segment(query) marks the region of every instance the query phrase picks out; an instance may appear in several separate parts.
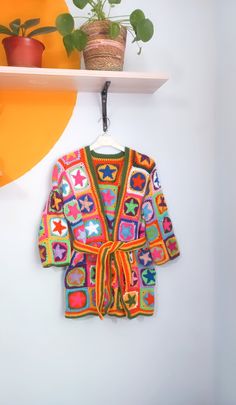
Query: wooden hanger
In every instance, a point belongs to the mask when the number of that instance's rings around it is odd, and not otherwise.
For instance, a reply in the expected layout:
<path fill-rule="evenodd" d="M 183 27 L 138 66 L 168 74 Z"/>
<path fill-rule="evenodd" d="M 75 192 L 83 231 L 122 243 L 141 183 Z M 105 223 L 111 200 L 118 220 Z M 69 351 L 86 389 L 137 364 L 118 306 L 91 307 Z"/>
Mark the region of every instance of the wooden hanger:
<path fill-rule="evenodd" d="M 106 146 L 112 147 L 121 151 L 125 151 L 125 147 L 117 142 L 108 132 L 108 122 L 109 120 L 107 116 L 107 95 L 108 89 L 111 83 L 110 81 L 106 81 L 103 89 L 101 93 L 102 103 L 102 107 L 103 129 L 103 133 L 97 137 L 95 141 L 90 145 L 90 150 L 94 150 Z"/>

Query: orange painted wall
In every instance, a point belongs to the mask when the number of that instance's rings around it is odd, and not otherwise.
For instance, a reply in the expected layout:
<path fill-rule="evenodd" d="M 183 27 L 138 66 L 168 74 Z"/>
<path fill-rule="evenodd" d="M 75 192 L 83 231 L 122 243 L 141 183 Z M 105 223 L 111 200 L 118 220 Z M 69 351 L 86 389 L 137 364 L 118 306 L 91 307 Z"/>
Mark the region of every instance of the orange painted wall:
<path fill-rule="evenodd" d="M 67 125 L 73 111 L 76 99 L 76 92 L 67 92 L 13 91 L 0 92 L 0 186 L 4 185 L 16 179 L 29 170 L 45 156 L 61 135 Z M 67 6 L 63 0 L 9 0 L 1 5 L 0 24 L 6 25 L 14 19 L 20 17 L 22 21 L 31 18 L 41 18 L 41 25 L 54 25 L 56 16 L 61 13 L 67 11 Z M 43 67 L 70 68 L 80 68 L 80 63 L 79 53 L 74 53 L 69 59 L 64 49 L 60 35 L 56 33 L 35 37 L 44 43 L 46 47 L 43 57 Z M 0 43 L 0 65 L 7 65 L 4 50 Z M 4 39 L 3 34 L 0 39 Z"/>

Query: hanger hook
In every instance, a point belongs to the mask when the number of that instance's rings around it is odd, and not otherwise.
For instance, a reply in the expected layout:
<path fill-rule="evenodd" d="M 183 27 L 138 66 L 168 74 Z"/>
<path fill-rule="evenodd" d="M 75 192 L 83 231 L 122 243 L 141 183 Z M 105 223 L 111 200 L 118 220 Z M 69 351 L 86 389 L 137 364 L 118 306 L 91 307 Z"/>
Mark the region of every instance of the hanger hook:
<path fill-rule="evenodd" d="M 103 125 L 103 129 L 104 133 L 106 133 L 108 128 L 108 121 L 111 122 L 108 120 L 107 113 L 107 99 L 108 89 L 111 83 L 111 81 L 106 81 L 104 85 L 103 89 L 101 93 L 102 105 L 102 111 Z"/>

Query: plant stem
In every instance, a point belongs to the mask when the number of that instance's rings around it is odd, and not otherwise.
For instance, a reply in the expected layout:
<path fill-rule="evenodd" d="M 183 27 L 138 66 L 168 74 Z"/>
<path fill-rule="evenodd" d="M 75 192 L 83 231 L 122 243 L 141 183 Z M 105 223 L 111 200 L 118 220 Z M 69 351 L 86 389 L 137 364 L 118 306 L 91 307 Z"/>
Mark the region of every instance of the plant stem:
<path fill-rule="evenodd" d="M 116 18 L 129 17 L 129 15 L 122 15 L 118 16 L 112 16 L 109 18 Z"/>

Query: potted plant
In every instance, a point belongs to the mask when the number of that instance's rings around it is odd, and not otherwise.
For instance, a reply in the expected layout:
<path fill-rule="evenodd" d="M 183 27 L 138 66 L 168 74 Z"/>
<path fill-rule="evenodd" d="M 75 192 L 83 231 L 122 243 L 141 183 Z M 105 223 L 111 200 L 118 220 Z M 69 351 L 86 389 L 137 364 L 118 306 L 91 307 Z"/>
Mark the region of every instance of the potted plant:
<path fill-rule="evenodd" d="M 122 16 L 112 16 L 111 12 L 115 6 L 121 3 L 121 0 L 73 0 L 74 5 L 81 10 L 88 6 L 87 17 L 83 17 L 73 16 L 68 13 L 60 14 L 56 20 L 56 25 L 57 29 L 62 36 L 64 45 L 69 56 L 73 50 L 83 51 L 84 60 L 86 69 L 97 70 L 123 70 L 124 56 L 127 32 L 131 34 L 133 40 L 138 46 L 138 54 L 141 54 L 141 48 L 140 41 L 145 42 L 149 41 L 153 37 L 154 29 L 152 22 L 146 18 L 144 12 L 137 8 L 128 15 Z M 79 28 L 75 28 L 75 19 L 80 18 L 86 20 Z"/>
<path fill-rule="evenodd" d="M 9 24 L 9 28 L 0 24 L 0 34 L 6 34 L 7 36 L 2 41 L 6 53 L 7 61 L 9 66 L 41 67 L 42 63 L 42 55 L 45 48 L 43 43 L 33 38 L 33 37 L 38 35 L 50 33 L 56 31 L 56 27 L 50 26 L 43 27 L 37 28 L 29 32 L 27 30 L 41 23 L 39 18 L 30 19 L 21 24 L 21 18 L 17 18 Z"/>

